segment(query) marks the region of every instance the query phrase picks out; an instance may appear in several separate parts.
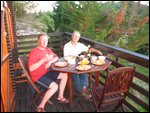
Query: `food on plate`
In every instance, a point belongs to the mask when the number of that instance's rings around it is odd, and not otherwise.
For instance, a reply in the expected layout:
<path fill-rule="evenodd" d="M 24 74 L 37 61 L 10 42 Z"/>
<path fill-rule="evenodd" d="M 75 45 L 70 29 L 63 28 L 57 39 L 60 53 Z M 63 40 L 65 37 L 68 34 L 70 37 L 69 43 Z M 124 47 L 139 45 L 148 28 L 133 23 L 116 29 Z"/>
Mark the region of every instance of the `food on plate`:
<path fill-rule="evenodd" d="M 95 60 L 91 62 L 96 65 L 101 65 L 105 64 L 105 61 L 103 60 Z"/>
<path fill-rule="evenodd" d="M 64 58 L 65 60 L 76 59 L 76 56 L 70 55 L 69 56 L 65 56 Z"/>
<path fill-rule="evenodd" d="M 81 70 L 82 71 L 91 69 L 91 66 L 89 65 L 79 65 L 75 68 L 78 70 Z"/>
<path fill-rule="evenodd" d="M 78 63 L 78 64 L 85 65 L 89 64 L 90 63 L 89 60 L 85 59 L 84 59 L 79 62 Z"/>
<path fill-rule="evenodd" d="M 68 62 L 60 61 L 58 63 L 57 61 L 54 65 L 58 67 L 63 67 L 68 65 Z"/>

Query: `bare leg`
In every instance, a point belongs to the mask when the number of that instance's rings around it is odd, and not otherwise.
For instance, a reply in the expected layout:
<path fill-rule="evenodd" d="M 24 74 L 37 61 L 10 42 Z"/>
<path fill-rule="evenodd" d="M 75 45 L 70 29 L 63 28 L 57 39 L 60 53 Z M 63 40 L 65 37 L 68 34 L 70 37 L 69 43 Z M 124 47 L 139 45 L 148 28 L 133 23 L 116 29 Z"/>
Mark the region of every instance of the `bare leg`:
<path fill-rule="evenodd" d="M 59 100 L 63 98 L 64 98 L 64 90 L 66 86 L 68 75 L 67 77 L 67 73 L 60 73 L 60 76 L 59 74 L 58 79 L 60 79 L 59 90 L 58 98 L 57 99 Z"/>
<path fill-rule="evenodd" d="M 53 82 L 49 85 L 49 88 L 46 92 L 40 104 L 39 104 L 38 108 L 44 108 L 44 107 L 46 103 L 58 89 L 58 87 L 57 83 Z"/>

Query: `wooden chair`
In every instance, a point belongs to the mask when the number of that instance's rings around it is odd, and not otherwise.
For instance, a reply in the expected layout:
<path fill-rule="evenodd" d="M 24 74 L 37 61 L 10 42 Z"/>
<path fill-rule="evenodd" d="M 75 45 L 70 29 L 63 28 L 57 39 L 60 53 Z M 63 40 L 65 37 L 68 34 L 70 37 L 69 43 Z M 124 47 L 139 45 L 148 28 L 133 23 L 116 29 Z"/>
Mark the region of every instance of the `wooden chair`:
<path fill-rule="evenodd" d="M 38 98 L 44 95 L 44 93 L 39 87 L 37 84 L 33 83 L 31 79 L 29 74 L 28 63 L 28 59 L 26 55 L 23 55 L 18 58 L 18 59 L 21 66 L 24 72 L 24 74 L 27 78 L 28 81 L 31 85 L 35 91 L 35 96 L 34 97 L 28 106 L 32 106 L 34 102 L 38 99 L 40 99 Z M 50 105 L 54 104 L 49 100 L 48 103 Z"/>
<path fill-rule="evenodd" d="M 135 69 L 136 68 L 130 67 L 122 67 L 115 69 L 109 72 L 108 73 L 105 82 L 104 86 L 100 85 L 98 87 L 94 86 L 93 86 L 91 90 L 92 96 L 96 110 L 97 112 L 102 111 L 115 111 L 120 107 L 122 107 L 124 111 L 124 109 L 122 104 L 125 99 L 126 96 L 128 92 L 130 85 L 132 82 L 133 77 Z M 107 109 L 104 109 L 105 108 Z"/>

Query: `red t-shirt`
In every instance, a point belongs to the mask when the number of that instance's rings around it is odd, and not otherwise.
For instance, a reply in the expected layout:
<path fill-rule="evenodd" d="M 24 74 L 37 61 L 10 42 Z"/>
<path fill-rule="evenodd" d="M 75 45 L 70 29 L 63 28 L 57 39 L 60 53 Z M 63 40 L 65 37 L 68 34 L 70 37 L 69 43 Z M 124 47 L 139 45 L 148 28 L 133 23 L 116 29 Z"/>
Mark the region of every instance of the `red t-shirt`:
<path fill-rule="evenodd" d="M 33 49 L 32 49 L 29 55 L 28 66 L 28 67 L 37 62 L 43 58 L 48 54 L 54 55 L 53 59 L 54 58 L 58 56 L 49 48 L 47 47 L 46 46 L 45 50 L 41 50 L 37 47 Z M 38 79 L 46 73 L 48 72 L 48 69 L 45 69 L 45 66 L 47 62 L 46 62 L 43 64 L 35 70 L 31 72 L 30 71 L 31 80 L 32 78 L 33 82 L 37 81 Z"/>

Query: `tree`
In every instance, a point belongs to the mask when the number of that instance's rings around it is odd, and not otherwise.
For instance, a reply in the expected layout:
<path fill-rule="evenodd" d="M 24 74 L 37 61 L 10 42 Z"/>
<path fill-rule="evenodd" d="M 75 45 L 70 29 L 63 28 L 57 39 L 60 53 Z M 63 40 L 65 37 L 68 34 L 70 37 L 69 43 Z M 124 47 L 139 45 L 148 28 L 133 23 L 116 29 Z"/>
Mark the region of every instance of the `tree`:
<path fill-rule="evenodd" d="M 14 10 L 17 18 L 20 18 L 24 16 L 25 14 L 25 9 L 24 11 L 25 3 L 25 2 L 18 1 L 14 1 L 13 3 L 14 7 Z"/>
<path fill-rule="evenodd" d="M 101 15 L 101 12 L 99 8 L 98 9 L 99 5 L 98 6 L 97 2 L 91 1 L 93 2 L 81 1 L 80 1 L 78 5 L 75 1 L 66 1 L 60 2 L 60 1 L 56 3 L 58 7 L 55 9 L 54 10 L 54 17 L 56 28 L 57 30 L 64 31 L 72 32 L 72 31 L 76 30 L 80 31 L 83 35 L 88 37 L 92 37 L 94 38 L 96 36 L 94 32 L 95 32 L 96 27 L 95 24 L 97 24 L 98 20 L 99 20 L 98 17 L 99 16 Z"/>
<path fill-rule="evenodd" d="M 52 19 L 53 13 L 51 12 L 42 12 L 44 13 L 40 12 L 35 16 L 35 19 L 39 21 L 40 25 L 38 23 L 36 27 L 42 31 L 45 32 L 54 32 L 55 28 L 54 22 L 53 17 Z"/>
<path fill-rule="evenodd" d="M 14 10 L 16 15 L 17 19 L 20 18 L 22 18 L 27 15 L 27 11 L 35 9 L 37 6 L 37 4 L 35 2 L 31 1 L 13 1 Z"/>

